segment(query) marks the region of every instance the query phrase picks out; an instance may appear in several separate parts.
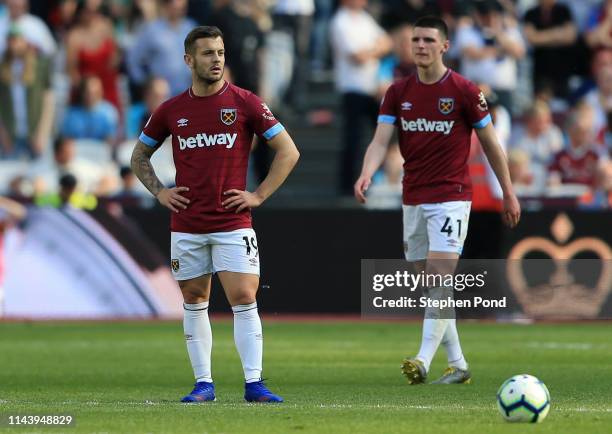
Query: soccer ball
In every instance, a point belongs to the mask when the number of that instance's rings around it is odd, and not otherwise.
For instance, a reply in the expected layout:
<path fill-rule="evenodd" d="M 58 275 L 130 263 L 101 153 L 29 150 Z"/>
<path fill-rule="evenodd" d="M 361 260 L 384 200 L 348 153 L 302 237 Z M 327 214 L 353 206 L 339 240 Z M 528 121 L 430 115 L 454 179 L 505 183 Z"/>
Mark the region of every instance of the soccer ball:
<path fill-rule="evenodd" d="M 537 378 L 531 375 L 525 374 L 516 375 L 505 381 L 500 387 L 497 393 L 497 402 L 499 410 L 505 420 L 511 422 L 528 422 L 535 423 L 543 421 L 549 412 L 550 406 L 550 394 L 545 384 Z"/>

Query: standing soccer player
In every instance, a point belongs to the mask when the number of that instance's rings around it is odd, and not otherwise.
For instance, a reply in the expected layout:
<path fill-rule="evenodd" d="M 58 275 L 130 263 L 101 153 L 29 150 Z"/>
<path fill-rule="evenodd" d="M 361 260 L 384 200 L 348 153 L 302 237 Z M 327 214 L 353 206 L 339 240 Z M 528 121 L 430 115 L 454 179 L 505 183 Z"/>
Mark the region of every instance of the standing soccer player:
<path fill-rule="evenodd" d="M 262 381 L 263 334 L 256 301 L 256 294 L 259 283 L 259 255 L 257 239 L 251 225 L 251 209 L 259 206 L 282 184 L 298 160 L 300 154 L 289 135 L 263 102 L 254 94 L 224 81 L 224 45 L 222 32 L 216 27 L 201 26 L 193 29 L 186 37 L 184 59 L 192 74 L 192 87 L 165 102 L 152 114 L 137 142 L 131 160 L 133 171 L 160 203 L 171 210 L 171 268 L 183 294 L 184 304 L 184 330 L 188 353 L 196 380 L 194 389 L 181 402 L 199 402 L 216 400 L 211 370 L 212 336 L 208 313 L 212 273 L 217 273 L 234 314 L 234 340 L 241 359 L 245 378 L 245 400 L 251 402 L 283 402 L 282 398 L 270 392 Z M 246 175 L 250 149 L 254 133 L 262 136 L 276 152 L 268 175 L 254 192 L 246 191 Z M 173 156 L 176 168 L 176 188 L 167 188 L 159 181 L 149 160 L 168 135 L 172 135 Z"/>
<path fill-rule="evenodd" d="M 437 17 L 429 16 L 421 18 L 415 23 L 412 44 L 413 57 L 417 67 L 415 74 L 393 84 L 388 90 L 381 105 L 377 129 L 365 155 L 362 172 L 354 187 L 354 195 L 363 204 L 366 200 L 365 193 L 375 172 L 382 163 L 395 127 L 398 126 L 400 149 L 404 159 L 403 200 L 404 251 L 406 259 L 414 264 L 417 271 L 425 270 L 427 274 L 453 274 L 467 233 L 471 202 L 471 186 L 467 165 L 472 129 L 475 129 L 487 157 L 503 190 L 503 214 L 505 222 L 513 228 L 520 219 L 520 206 L 512 188 L 506 160 L 495 134 L 484 95 L 475 85 L 444 65 L 442 58 L 449 48 L 448 31 L 445 22 Z M 421 347 L 417 356 L 403 360 L 402 371 L 410 384 L 424 383 L 437 348 L 441 342 L 447 351 L 449 367 L 435 383 L 469 383 L 471 376 L 459 342 L 454 311 L 426 308 Z M 436 300 L 453 297 L 453 288 L 430 287 L 423 290 L 430 299 Z"/>

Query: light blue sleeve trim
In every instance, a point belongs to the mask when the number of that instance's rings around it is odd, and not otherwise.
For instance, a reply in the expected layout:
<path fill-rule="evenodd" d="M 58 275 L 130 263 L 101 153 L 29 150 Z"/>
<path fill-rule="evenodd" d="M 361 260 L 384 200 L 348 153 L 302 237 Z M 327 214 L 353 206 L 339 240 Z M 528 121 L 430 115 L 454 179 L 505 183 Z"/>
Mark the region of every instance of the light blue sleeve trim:
<path fill-rule="evenodd" d="M 396 117 L 391 115 L 379 115 L 378 118 L 378 123 L 385 123 L 394 125 L 396 121 Z"/>
<path fill-rule="evenodd" d="M 139 137 L 139 140 L 144 143 L 148 146 L 150 147 L 154 147 L 157 145 L 158 141 L 148 136 L 143 132 L 142 132 Z"/>
<path fill-rule="evenodd" d="M 269 140 L 276 136 L 278 134 L 285 129 L 283 125 L 280 123 L 278 123 L 273 126 L 263 133 L 263 137 L 267 140 Z"/>
<path fill-rule="evenodd" d="M 492 121 L 490 114 L 486 114 L 488 115 L 486 116 L 479 121 L 473 124 L 473 128 L 479 129 L 483 128 L 487 125 Z"/>

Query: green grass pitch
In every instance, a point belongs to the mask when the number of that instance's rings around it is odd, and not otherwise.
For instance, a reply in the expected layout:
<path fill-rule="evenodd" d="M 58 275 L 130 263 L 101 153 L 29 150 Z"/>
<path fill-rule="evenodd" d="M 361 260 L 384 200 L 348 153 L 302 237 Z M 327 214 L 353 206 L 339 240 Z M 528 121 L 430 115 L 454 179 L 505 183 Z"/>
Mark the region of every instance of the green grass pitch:
<path fill-rule="evenodd" d="M 461 322 L 459 326 L 463 346 L 474 374 L 473 385 L 434 386 L 407 386 L 399 370 L 402 357 L 417 352 L 421 328 L 418 323 L 328 322 L 264 322 L 265 342 L 265 375 L 272 390 L 284 396 L 286 403 L 279 405 L 245 404 L 242 399 L 242 370 L 233 344 L 231 320 L 213 320 L 213 372 L 219 400 L 214 403 L 186 405 L 176 401 L 192 387 L 192 376 L 179 323 L 0 323 L 0 414 L 4 420 L 0 432 L 96 432 L 301 433 L 313 432 L 338 433 L 608 433 L 612 432 L 612 337 L 610 325 L 604 323 L 519 325 Z M 541 425 L 517 425 L 504 422 L 496 409 L 495 392 L 504 379 L 522 372 L 538 376 L 549 386 L 553 405 L 547 419 Z M 38 427 L 20 428 L 5 425 L 8 414 L 73 414 L 77 421 L 75 427 L 53 428 Z M 446 357 L 441 349 L 432 366 L 432 378 L 443 371 Z"/>

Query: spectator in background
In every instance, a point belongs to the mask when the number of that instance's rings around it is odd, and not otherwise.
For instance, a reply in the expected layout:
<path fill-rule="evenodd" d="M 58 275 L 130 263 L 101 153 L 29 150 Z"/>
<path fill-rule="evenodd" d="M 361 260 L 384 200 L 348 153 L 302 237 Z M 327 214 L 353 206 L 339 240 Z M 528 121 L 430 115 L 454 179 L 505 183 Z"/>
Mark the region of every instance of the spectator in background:
<path fill-rule="evenodd" d="M 306 89 L 306 84 L 309 73 L 309 61 L 308 56 L 314 10 L 314 0 L 277 0 L 273 8 L 273 27 L 275 31 L 286 33 L 293 41 L 293 69 L 288 89 L 284 99 L 288 106 L 300 114 L 304 109 L 304 100 Z"/>
<path fill-rule="evenodd" d="M 389 87 L 394 81 L 404 78 L 412 74 L 417 70 L 412 55 L 412 41 L 413 27 L 409 24 L 404 24 L 394 30 L 391 36 L 393 43 L 393 52 L 381 60 L 378 72 L 378 99 L 381 100 Z"/>
<path fill-rule="evenodd" d="M 191 81 L 191 75 L 183 60 L 183 51 L 176 48 L 182 46 L 186 36 L 192 28 L 197 25 L 194 21 L 186 17 L 187 0 L 163 0 L 162 16 L 154 21 L 144 24 L 135 37 L 134 42 L 126 57 L 126 63 L 130 78 L 137 86 L 143 86 L 150 76 L 161 77 L 167 80 L 170 86 L 170 96 L 175 96 L 189 88 Z"/>
<path fill-rule="evenodd" d="M 159 4 L 157 0 L 135 0 L 132 5 L 127 17 L 128 32 L 139 30 L 141 26 L 157 19 L 160 13 L 159 8 Z"/>
<path fill-rule="evenodd" d="M 61 134 L 67 137 L 77 139 L 86 139 L 104 141 L 108 142 L 110 145 L 114 145 L 117 137 L 117 133 L 119 126 L 119 117 L 117 111 L 113 105 L 103 99 L 103 92 L 101 80 L 95 76 L 89 76 L 82 79 L 78 94 L 79 98 L 79 105 L 71 105 L 67 109 L 61 130 Z"/>
<path fill-rule="evenodd" d="M 219 3 L 219 0 L 188 0 L 188 4 L 187 15 L 192 18 L 195 22 L 200 23 L 206 23 L 212 13 L 212 9 L 213 3 Z"/>
<path fill-rule="evenodd" d="M 6 158 L 37 157 L 42 154 L 51 136 L 55 108 L 53 92 L 51 88 L 51 74 L 49 62 L 47 58 L 38 54 L 35 48 L 28 44 L 22 29 L 15 25 L 9 31 L 7 48 L 3 55 L 0 65 L 0 146 L 1 154 Z"/>
<path fill-rule="evenodd" d="M 522 149 L 512 149 L 508 155 L 509 172 L 513 185 L 518 192 L 525 192 L 534 187 L 534 177 L 531 171 L 532 162 L 529 154 Z"/>
<path fill-rule="evenodd" d="M 470 25 L 461 25 L 457 31 L 455 43 L 461 54 L 461 74 L 472 81 L 486 84 L 491 87 L 497 96 L 498 102 L 508 110 L 512 111 L 512 94 L 517 86 L 517 61 L 525 56 L 525 46 L 518 26 L 513 17 L 502 15 L 501 7 L 496 0 L 484 0 L 475 4 L 474 24 Z"/>
<path fill-rule="evenodd" d="M 120 54 L 114 38 L 112 21 L 100 12 L 102 5 L 102 0 L 86 0 L 77 8 L 75 24 L 69 32 L 66 39 L 66 67 L 73 90 L 73 99 L 84 77 L 94 76 L 100 79 L 103 91 L 103 98 L 114 106 L 118 113 L 122 113 L 118 85 L 118 70 L 120 59 Z"/>
<path fill-rule="evenodd" d="M 561 131 L 552 121 L 552 117 L 550 109 L 546 102 L 537 99 L 532 106 L 525 112 L 525 127 L 515 142 L 514 148 L 520 150 L 526 154 L 530 163 L 529 171 L 532 175 L 533 179 L 533 185 L 537 188 L 544 188 L 547 180 L 547 170 L 554 156 L 563 149 L 563 136 Z"/>
<path fill-rule="evenodd" d="M 507 151 L 512 129 L 512 118 L 508 109 L 502 104 L 500 99 L 496 92 L 492 90 L 490 86 L 484 83 L 479 83 L 478 87 L 482 90 L 487 102 L 499 143 L 503 150 Z M 492 170 L 491 169 L 491 179 L 497 181 Z"/>
<path fill-rule="evenodd" d="M 59 177 L 58 186 L 59 187 L 57 192 L 43 194 L 34 198 L 34 203 L 38 206 L 42 206 L 58 208 L 62 208 L 68 206 L 79 209 L 92 210 L 96 208 L 98 203 L 97 199 L 94 195 L 81 192 L 78 188 L 78 180 L 74 175 L 67 173 Z"/>
<path fill-rule="evenodd" d="M 0 17 L 0 55 L 6 48 L 6 38 L 12 25 L 15 24 L 20 28 L 24 36 L 29 43 L 35 47 L 44 55 L 49 57 L 54 55 L 57 50 L 57 45 L 50 30 L 45 22 L 40 18 L 29 13 L 29 4 L 28 0 L 4 0 L 8 9 L 8 16 Z"/>
<path fill-rule="evenodd" d="M 556 97 L 567 98 L 569 91 L 567 81 L 576 66 L 570 61 L 577 36 L 577 29 L 570 10 L 567 6 L 559 3 L 555 0 L 539 0 L 539 5 L 527 11 L 524 20 L 524 33 L 528 42 L 533 46 L 533 70 L 534 90 L 536 94 L 540 88 L 550 83 L 553 87 Z"/>
<path fill-rule="evenodd" d="M 580 197 L 579 207 L 587 210 L 608 209 L 612 209 L 612 161 L 607 160 L 598 165 L 595 177 L 595 183 L 594 188 Z"/>
<path fill-rule="evenodd" d="M 612 104 L 607 104 L 605 108 L 606 112 L 606 126 L 600 132 L 597 137 L 597 141 L 601 146 L 601 152 L 602 156 L 606 159 L 612 159 Z"/>
<path fill-rule="evenodd" d="M 612 63 L 608 62 L 612 59 L 612 52 L 608 50 L 598 52 L 593 62 L 594 68 L 594 76 L 596 87 L 594 88 L 585 95 L 582 102 L 589 106 L 593 110 L 594 118 L 593 126 L 595 135 L 599 135 L 606 127 L 607 123 L 607 112 L 612 110 Z M 605 63 L 596 62 L 604 57 L 610 59 Z M 600 65 L 595 67 L 598 63 Z"/>
<path fill-rule="evenodd" d="M 343 149 L 339 174 L 341 193 L 345 195 L 352 195 L 354 182 L 356 178 L 356 165 L 359 160 L 358 153 L 364 144 L 367 125 L 375 126 L 378 113 L 378 102 L 376 98 L 379 60 L 391 50 L 392 41 L 366 10 L 367 0 L 341 0 L 341 5 L 332 20 L 330 33 L 333 50 L 336 86 L 342 97 L 342 111 L 344 116 L 342 134 Z"/>
<path fill-rule="evenodd" d="M 430 0 L 387 0 L 383 5 L 383 11 L 381 19 L 381 24 L 384 29 L 389 32 L 393 32 L 399 27 L 406 25 L 412 25 L 420 17 L 428 15 L 440 15 L 441 11 L 436 1 Z"/>
<path fill-rule="evenodd" d="M 253 16 L 254 10 L 254 0 L 232 0 L 229 4 L 217 10 L 210 19 L 210 23 L 221 29 L 224 34 L 224 44 L 226 51 L 226 62 L 225 71 L 227 79 L 238 86 L 259 94 L 260 82 L 261 56 L 264 34 L 259 27 Z"/>
<path fill-rule="evenodd" d="M 62 0 L 53 6 L 48 20 L 49 26 L 57 41 L 65 41 L 66 37 L 72 25 L 74 25 L 76 13 L 79 6 L 79 0 Z"/>
<path fill-rule="evenodd" d="M 313 17 L 313 26 L 310 46 L 311 72 L 311 80 L 323 79 L 328 66 L 328 57 L 329 25 L 333 12 L 334 4 L 334 0 L 314 0 L 315 6 L 315 11 Z"/>
<path fill-rule="evenodd" d="M 83 192 L 94 194 L 98 196 L 107 196 L 117 189 L 117 183 L 116 168 L 114 164 L 109 162 L 92 161 L 77 157 L 77 149 L 74 139 L 60 136 L 54 142 L 52 159 L 41 161 L 31 167 L 28 176 L 32 181 L 34 192 L 36 196 L 57 192 L 57 181 L 62 175 L 70 174 L 76 177 Z"/>
<path fill-rule="evenodd" d="M 602 4 L 595 7 L 592 11 L 587 23 L 587 28 L 585 32 L 585 39 L 588 45 L 591 49 L 612 48 L 612 0 L 605 0 Z"/>
<path fill-rule="evenodd" d="M 146 85 L 144 91 L 144 102 L 146 110 L 141 119 L 139 131 L 143 130 L 153 112 L 165 101 L 170 97 L 170 89 L 168 83 L 164 78 L 154 77 L 149 80 Z"/>
<path fill-rule="evenodd" d="M 569 116 L 567 129 L 568 137 L 568 144 L 567 148 L 557 153 L 549 167 L 549 186 L 556 186 L 560 184 L 581 184 L 587 186 L 594 186 L 596 170 L 599 162 L 599 157 L 594 146 L 593 119 L 592 111 L 587 107 L 582 106 L 575 109 Z"/>
<path fill-rule="evenodd" d="M 257 24 L 261 31 L 265 34 L 269 33 L 273 27 L 273 20 L 271 14 L 270 4 L 270 0 L 251 0 L 252 4 L 252 16 L 254 20 Z"/>
<path fill-rule="evenodd" d="M 142 199 L 146 197 L 145 193 L 137 189 L 138 181 L 132 170 L 130 166 L 124 166 L 120 168 L 119 173 L 121 184 L 120 190 L 112 197 L 115 199 L 121 200 Z"/>

